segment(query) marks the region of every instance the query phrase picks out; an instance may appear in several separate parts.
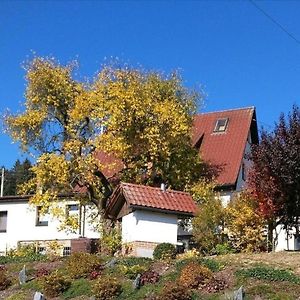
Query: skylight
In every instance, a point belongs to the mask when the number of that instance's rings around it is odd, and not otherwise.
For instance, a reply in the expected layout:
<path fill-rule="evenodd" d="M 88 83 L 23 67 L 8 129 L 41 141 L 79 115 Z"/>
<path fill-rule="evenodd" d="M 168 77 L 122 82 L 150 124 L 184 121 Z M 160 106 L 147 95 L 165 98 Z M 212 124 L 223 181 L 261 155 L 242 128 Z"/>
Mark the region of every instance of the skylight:
<path fill-rule="evenodd" d="M 218 119 L 216 122 L 215 129 L 214 127 L 214 132 L 225 132 L 225 131 L 227 127 L 228 122 L 228 118 L 221 118 L 223 119 Z"/>

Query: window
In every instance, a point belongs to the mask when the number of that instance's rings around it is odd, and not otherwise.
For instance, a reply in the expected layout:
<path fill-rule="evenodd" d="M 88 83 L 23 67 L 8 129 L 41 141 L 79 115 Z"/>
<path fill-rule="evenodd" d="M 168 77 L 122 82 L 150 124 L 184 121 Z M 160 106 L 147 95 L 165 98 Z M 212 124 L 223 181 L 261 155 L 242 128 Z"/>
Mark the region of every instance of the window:
<path fill-rule="evenodd" d="M 66 205 L 66 215 L 69 216 L 78 214 L 79 210 L 79 205 L 77 204 L 68 204 L 70 205 Z"/>
<path fill-rule="evenodd" d="M 74 211 L 78 211 L 79 209 L 79 208 L 78 204 L 69 204 L 71 205 L 67 205 L 67 209 L 69 212 Z"/>
<path fill-rule="evenodd" d="M 245 182 L 246 180 L 246 168 L 244 163 L 242 163 L 242 171 L 241 169 L 242 174 L 242 178 Z"/>
<path fill-rule="evenodd" d="M 0 232 L 6 232 L 7 230 L 7 211 L 0 211 Z"/>
<path fill-rule="evenodd" d="M 215 132 L 224 132 L 226 130 L 228 122 L 228 118 L 224 118 L 222 119 L 218 119 L 215 126 L 214 131 Z"/>
<path fill-rule="evenodd" d="M 36 226 L 48 226 L 48 220 L 49 216 L 48 213 L 42 213 L 42 209 L 41 207 L 37 207 L 36 214 Z"/>
<path fill-rule="evenodd" d="M 63 250 L 63 256 L 70 256 L 71 254 L 71 247 L 64 247 Z"/>
<path fill-rule="evenodd" d="M 38 247 L 37 251 L 39 255 L 40 254 L 45 255 L 46 253 L 46 248 L 44 247 Z"/>

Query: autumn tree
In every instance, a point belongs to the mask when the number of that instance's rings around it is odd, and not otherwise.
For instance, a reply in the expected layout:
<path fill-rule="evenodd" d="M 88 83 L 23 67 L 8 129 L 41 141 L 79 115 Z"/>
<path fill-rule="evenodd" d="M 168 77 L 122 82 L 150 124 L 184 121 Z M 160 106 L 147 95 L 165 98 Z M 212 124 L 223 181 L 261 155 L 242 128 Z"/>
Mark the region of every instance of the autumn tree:
<path fill-rule="evenodd" d="M 225 210 L 223 206 L 220 198 L 215 191 L 215 182 L 204 179 L 199 181 L 191 188 L 190 192 L 193 198 L 196 202 L 198 207 L 198 211 L 192 221 L 193 231 L 193 238 L 198 245 L 199 249 L 202 253 L 209 254 L 214 253 L 216 246 L 225 242 L 225 234 L 224 230 L 225 220 Z"/>
<path fill-rule="evenodd" d="M 10 114 L 5 117 L 8 132 L 15 141 L 19 142 L 23 150 L 37 156 L 36 164 L 32 168 L 34 176 L 23 187 L 22 192 L 33 193 L 31 203 L 47 207 L 57 199 L 59 193 L 71 193 L 76 186 L 86 193 L 86 197 L 81 196 L 79 200 L 95 204 L 100 213 L 105 209 L 107 199 L 113 189 L 103 170 L 108 167 L 98 157 L 97 153 L 111 154 L 122 166 L 119 171 L 118 180 L 154 185 L 163 182 L 176 189 L 183 189 L 203 173 L 203 166 L 198 158 L 198 154 L 191 146 L 191 127 L 197 101 L 201 99 L 201 95 L 185 88 L 179 75 L 175 73 L 165 76 L 157 72 L 110 65 L 104 66 L 94 79 L 83 83 L 74 77 L 75 64 L 61 65 L 56 60 L 47 58 L 35 58 L 26 65 L 26 87 L 24 112 L 14 115 Z M 113 163 L 110 168 L 115 168 Z"/>
<path fill-rule="evenodd" d="M 279 121 L 272 132 L 263 131 L 261 137 L 261 141 L 259 145 L 254 145 L 252 151 L 251 158 L 253 162 L 253 166 L 249 178 L 249 186 L 255 198 L 259 204 L 259 210 L 269 221 L 270 234 L 277 224 L 284 224 L 285 228 L 295 227 L 299 236 L 300 200 L 300 112 L 299 107 L 295 105 L 286 118 L 284 114 L 280 116 Z"/>
<path fill-rule="evenodd" d="M 237 251 L 248 252 L 255 252 L 260 251 L 266 248 L 266 240 L 265 235 L 266 231 L 265 222 L 258 210 L 258 204 L 248 191 L 243 192 L 238 194 L 231 200 L 226 208 L 226 226 L 229 236 L 230 240 L 234 247 Z"/>

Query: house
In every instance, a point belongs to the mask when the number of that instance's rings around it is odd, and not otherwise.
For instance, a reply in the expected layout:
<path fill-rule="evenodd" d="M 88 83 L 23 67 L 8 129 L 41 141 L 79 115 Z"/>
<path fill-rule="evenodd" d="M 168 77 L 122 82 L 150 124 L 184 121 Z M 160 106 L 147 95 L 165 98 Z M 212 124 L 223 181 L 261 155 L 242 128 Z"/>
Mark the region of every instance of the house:
<path fill-rule="evenodd" d="M 225 207 L 229 203 L 235 192 L 239 192 L 245 187 L 247 176 L 247 172 L 251 163 L 247 157 L 250 152 L 252 144 L 258 144 L 258 134 L 255 107 L 249 107 L 247 108 L 234 109 L 207 113 L 197 114 L 194 120 L 192 136 L 193 145 L 198 149 L 200 157 L 214 169 L 216 173 L 217 189 L 220 193 L 221 199 Z"/>
<path fill-rule="evenodd" d="M 78 217 L 80 225 L 78 229 L 70 231 L 66 230 L 58 230 L 61 224 L 59 220 L 55 219 L 48 214 L 41 214 L 40 207 L 30 205 L 29 202 L 30 195 L 22 196 L 5 196 L 0 198 L 0 255 L 5 255 L 8 250 L 15 248 L 19 245 L 34 244 L 38 252 L 43 253 L 47 251 L 54 241 L 60 248 L 61 255 L 69 255 L 72 250 L 76 251 L 76 248 L 85 247 L 86 240 L 79 237 L 94 238 L 99 238 L 99 233 L 93 227 L 89 219 L 92 208 L 88 206 L 80 207 L 77 202 L 73 199 L 72 195 L 66 196 L 61 196 L 58 205 L 66 210 L 66 214 Z"/>
<path fill-rule="evenodd" d="M 193 217 L 196 211 L 196 205 L 192 198 L 189 194 L 184 192 L 165 189 L 163 184 L 161 188 L 125 183 L 121 183 L 111 196 L 106 211 L 106 216 L 113 220 L 121 222 L 122 226 L 122 241 L 124 244 L 123 251 L 130 255 L 135 256 L 152 257 L 153 249 L 160 243 L 166 242 L 177 245 L 178 241 L 178 220 L 185 217 Z"/>

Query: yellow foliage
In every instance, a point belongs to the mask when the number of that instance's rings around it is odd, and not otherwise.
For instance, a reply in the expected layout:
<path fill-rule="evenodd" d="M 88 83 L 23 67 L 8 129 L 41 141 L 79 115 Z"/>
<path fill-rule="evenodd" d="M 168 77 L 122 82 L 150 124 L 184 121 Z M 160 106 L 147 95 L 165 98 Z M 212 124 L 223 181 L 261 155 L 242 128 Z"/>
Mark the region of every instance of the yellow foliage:
<path fill-rule="evenodd" d="M 225 211 L 222 205 L 220 198 L 217 193 L 214 192 L 215 184 L 213 181 L 201 180 L 191 188 L 191 193 L 198 206 L 198 211 L 197 215 L 193 218 L 192 222 L 193 226 L 193 235 L 195 240 L 199 246 L 201 252 L 207 253 L 211 253 L 214 249 L 217 244 L 222 243 L 225 235 L 224 229 L 225 219 Z"/>
<path fill-rule="evenodd" d="M 121 180 L 139 183 L 152 184 L 158 178 L 176 189 L 183 189 L 198 178 L 203 168 L 197 152 L 191 145 L 191 130 L 193 115 L 196 110 L 196 102 L 201 99 L 201 95 L 185 88 L 180 77 L 175 73 L 167 76 L 154 72 L 148 72 L 127 67 L 119 68 L 109 65 L 104 67 L 91 82 L 81 82 L 74 79 L 73 72 L 77 62 L 64 66 L 53 59 L 36 57 L 26 65 L 26 77 L 27 81 L 25 111 L 16 115 L 7 115 L 5 119 L 7 131 L 15 141 L 19 142 L 23 150 L 38 156 L 37 163 L 32 169 L 35 176 L 20 189 L 24 193 L 36 193 L 31 200 L 34 204 L 50 207 L 59 193 L 69 193 L 76 184 L 85 187 L 89 200 L 97 206 L 100 212 L 105 208 L 106 200 L 111 188 L 101 174 L 103 167 L 94 154 L 99 151 L 112 154 L 123 162 L 125 168 L 120 175 Z"/>
<path fill-rule="evenodd" d="M 245 252 L 250 252 L 262 250 L 265 246 L 265 240 L 264 236 L 265 232 L 265 221 L 262 216 L 258 213 L 257 204 L 251 197 L 247 192 L 244 192 L 234 198 L 229 204 L 226 209 L 227 213 L 227 227 L 229 236 L 234 245 L 235 249 Z"/>
<path fill-rule="evenodd" d="M 177 255 L 176 258 L 177 259 L 182 260 L 194 258 L 197 258 L 201 256 L 200 252 L 198 251 L 194 248 L 192 249 L 187 251 L 183 253 Z"/>

